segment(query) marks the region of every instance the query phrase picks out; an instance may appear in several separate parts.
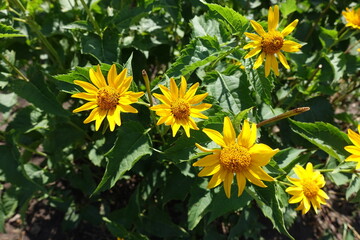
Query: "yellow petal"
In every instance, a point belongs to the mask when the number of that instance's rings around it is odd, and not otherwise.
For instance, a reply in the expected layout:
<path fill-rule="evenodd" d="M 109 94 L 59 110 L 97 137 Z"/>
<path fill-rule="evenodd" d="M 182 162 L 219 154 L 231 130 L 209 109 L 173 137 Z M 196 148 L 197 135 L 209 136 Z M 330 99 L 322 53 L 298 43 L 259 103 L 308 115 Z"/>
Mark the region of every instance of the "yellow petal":
<path fill-rule="evenodd" d="M 110 109 L 107 114 L 106 117 L 108 121 L 109 125 L 110 132 L 111 130 L 112 132 L 115 128 L 115 115 L 114 117 L 115 109 L 117 108 L 112 108 L 114 109 Z"/>
<path fill-rule="evenodd" d="M 191 110 L 189 111 L 194 112 L 199 112 L 204 111 L 210 108 L 211 108 L 212 105 L 207 103 L 201 103 L 203 104 L 194 105 L 196 106 L 191 106 Z"/>
<path fill-rule="evenodd" d="M 96 94 L 98 90 L 98 88 L 92 84 L 89 83 L 84 81 L 75 80 L 74 82 L 75 84 L 80 86 L 81 87 L 87 92 Z"/>
<path fill-rule="evenodd" d="M 268 54 L 266 55 L 265 66 L 265 76 L 267 77 L 269 75 L 271 67 L 271 56 L 273 55 Z"/>
<path fill-rule="evenodd" d="M 196 143 L 195 142 L 196 147 L 200 149 L 201 151 L 206 152 L 214 152 L 217 150 L 206 148 Z"/>
<path fill-rule="evenodd" d="M 102 122 L 106 116 L 107 112 L 107 110 L 105 110 L 99 109 L 97 117 L 95 123 L 95 130 L 98 131 L 98 129 L 99 129 Z"/>
<path fill-rule="evenodd" d="M 96 98 L 96 94 L 90 93 L 77 93 L 75 94 L 74 94 L 70 97 L 77 98 L 84 99 L 84 100 L 96 102 L 97 96 Z"/>
<path fill-rule="evenodd" d="M 252 48 L 261 47 L 261 42 L 256 41 L 252 41 L 254 42 L 251 42 L 244 46 L 243 49 L 247 49 Z"/>
<path fill-rule="evenodd" d="M 176 100 L 178 97 L 178 93 L 179 91 L 175 81 L 174 78 L 170 78 L 170 91 L 172 98 L 172 100 Z"/>
<path fill-rule="evenodd" d="M 285 68 L 290 69 L 290 68 L 286 59 L 284 55 L 279 51 L 278 53 L 277 51 L 277 54 L 279 58 L 280 61 Z"/>
<path fill-rule="evenodd" d="M 97 103 L 93 102 L 90 102 L 86 103 L 80 107 L 73 110 L 73 113 L 75 113 L 87 110 L 93 109 L 97 107 L 98 106 Z"/>
<path fill-rule="evenodd" d="M 273 10 L 271 6 L 269 9 L 268 18 L 268 31 L 275 31 L 276 28 L 278 24 L 279 20 L 279 9 L 277 5 L 275 5 Z"/>
<path fill-rule="evenodd" d="M 235 142 L 236 136 L 236 134 L 231 121 L 229 117 L 225 117 L 224 119 L 223 132 L 223 138 L 226 145 L 230 145 Z"/>
<path fill-rule="evenodd" d="M 219 145 L 223 147 L 226 147 L 226 143 L 225 143 L 222 135 L 217 131 L 212 129 L 204 128 L 203 131 L 209 138 Z"/>
<path fill-rule="evenodd" d="M 253 20 L 250 20 L 250 22 L 255 31 L 261 36 L 263 37 L 266 33 L 263 28 L 260 24 Z"/>
<path fill-rule="evenodd" d="M 267 187 L 263 182 L 251 174 L 249 171 L 245 170 L 244 169 L 243 173 L 248 180 L 252 183 L 260 187 L 264 187 L 263 188 Z"/>
<path fill-rule="evenodd" d="M 100 68 L 100 65 L 97 65 L 97 71 L 95 73 L 96 76 L 99 81 L 101 82 L 102 86 L 106 86 L 107 85 L 104 77 L 102 72 Z"/>
<path fill-rule="evenodd" d="M 215 187 L 219 185 L 223 180 L 221 177 L 222 171 L 218 171 L 220 172 L 215 173 L 212 177 L 208 184 L 207 188 L 210 189 Z"/>
<path fill-rule="evenodd" d="M 281 49 L 282 50 L 286 52 L 296 52 L 301 50 L 299 49 L 303 46 L 302 45 L 293 41 L 289 40 L 285 40 Z"/>
<path fill-rule="evenodd" d="M 127 92 L 130 87 L 130 86 L 132 82 L 132 78 L 133 80 L 132 76 L 128 76 L 130 77 L 126 77 L 120 84 L 117 89 L 118 89 L 118 90 L 120 94 L 121 95 Z"/>
<path fill-rule="evenodd" d="M 188 100 L 189 104 L 196 104 L 200 102 L 208 96 L 208 93 L 207 92 L 202 94 L 196 95 L 190 99 Z"/>
<path fill-rule="evenodd" d="M 120 104 L 116 107 L 119 108 L 121 112 L 137 113 L 138 112 L 137 109 L 136 109 L 133 107 L 129 105 L 124 105 Z"/>
<path fill-rule="evenodd" d="M 181 77 L 181 83 L 180 87 L 179 96 L 180 98 L 184 97 L 184 96 L 186 92 L 187 87 L 187 83 L 186 79 L 182 76 Z"/>
<path fill-rule="evenodd" d="M 88 123 L 92 121 L 95 121 L 98 116 L 99 108 L 96 108 L 91 111 L 89 116 L 85 119 L 83 123 L 87 124 Z"/>
<path fill-rule="evenodd" d="M 264 166 L 269 163 L 270 159 L 278 152 L 279 152 L 279 148 L 274 150 L 267 145 L 265 144 L 255 144 L 249 149 L 249 153 L 251 157 L 253 163 L 258 166 Z"/>
<path fill-rule="evenodd" d="M 267 181 L 274 181 L 274 178 L 273 178 L 269 175 L 260 167 L 253 167 L 249 169 L 249 172 L 254 176 L 259 179 Z"/>
<path fill-rule="evenodd" d="M 360 156 L 360 148 L 356 146 L 347 146 L 343 148 L 345 149 L 345 150 L 352 154 Z"/>
<path fill-rule="evenodd" d="M 300 195 L 295 195 L 290 198 L 288 202 L 291 204 L 297 203 L 303 200 L 304 196 L 303 194 L 298 194 Z"/>
<path fill-rule="evenodd" d="M 89 74 L 91 82 L 98 88 L 101 88 L 106 86 L 105 82 L 101 81 L 101 79 L 98 79 L 98 75 L 92 68 L 89 70 Z"/>
<path fill-rule="evenodd" d="M 256 124 L 252 124 L 250 129 L 250 125 L 249 122 L 246 120 L 245 120 L 241 131 L 239 135 L 238 136 L 238 144 L 248 149 L 253 146 L 256 140 Z"/>
<path fill-rule="evenodd" d="M 116 80 L 117 74 L 116 66 L 117 65 L 113 64 L 110 69 L 107 76 L 107 80 L 109 85 L 110 86 L 114 88 L 116 88 L 116 85 L 114 84 L 115 78 Z"/>
<path fill-rule="evenodd" d="M 172 134 L 174 138 L 179 129 L 181 125 L 175 122 L 171 127 L 172 127 L 172 132 L 174 134 Z"/>
<path fill-rule="evenodd" d="M 243 174 L 237 173 L 236 176 L 238 188 L 238 197 L 242 194 L 245 188 L 246 184 L 246 179 Z"/>
<path fill-rule="evenodd" d="M 192 165 L 195 166 L 202 166 L 200 167 L 210 166 L 215 164 L 219 164 L 219 154 L 211 154 L 209 155 L 208 155 L 199 160 Z"/>
<path fill-rule="evenodd" d="M 214 165 L 203 168 L 198 174 L 199 177 L 208 176 L 212 175 L 220 171 L 221 166 L 219 163 L 218 165 Z"/>
<path fill-rule="evenodd" d="M 244 58 L 246 58 L 244 59 L 250 58 L 259 53 L 262 49 L 261 47 L 257 47 L 255 48 L 250 51 L 249 52 Z"/>
<path fill-rule="evenodd" d="M 230 199 L 231 193 L 231 185 L 233 181 L 233 173 L 231 172 L 227 172 L 226 176 L 225 174 L 224 183 L 224 187 L 225 193 L 228 199 L 229 197 Z"/>
<path fill-rule="evenodd" d="M 198 81 L 197 83 L 193 84 L 189 89 L 184 96 L 184 99 L 189 100 L 191 100 L 194 96 L 199 86 L 199 85 Z"/>
<path fill-rule="evenodd" d="M 258 57 L 254 64 L 253 69 L 258 69 L 256 68 L 260 67 L 263 62 L 265 58 L 265 52 L 262 52 Z"/>
<path fill-rule="evenodd" d="M 159 94 L 155 93 L 154 92 L 153 96 L 158 99 L 163 103 L 169 106 L 171 106 L 171 101 L 164 95 Z"/>
<path fill-rule="evenodd" d="M 166 98 L 170 104 L 171 106 L 171 102 L 174 100 L 169 89 L 166 87 L 162 85 L 159 85 L 159 87 L 161 91 Z M 156 97 L 155 95 L 161 95 L 159 94 L 154 93 L 153 95 Z"/>
<path fill-rule="evenodd" d="M 269 55 L 271 59 L 271 67 L 273 70 L 276 76 L 279 76 L 278 63 L 275 57 L 275 55 Z"/>
<path fill-rule="evenodd" d="M 121 85 L 121 83 L 123 83 L 127 76 L 127 68 L 125 68 L 119 73 L 120 74 L 116 76 L 114 80 L 113 78 L 113 82 L 114 86 L 116 86 L 117 87 Z"/>
<path fill-rule="evenodd" d="M 360 135 L 350 129 L 348 129 L 348 136 L 352 143 L 356 146 L 360 148 Z"/>
<path fill-rule="evenodd" d="M 291 23 L 284 29 L 283 29 L 281 33 L 283 36 L 284 37 L 291 33 L 295 28 L 297 25 L 299 21 L 297 18 L 296 20 L 295 20 Z"/>
<path fill-rule="evenodd" d="M 259 35 L 252 33 L 245 32 L 244 34 L 250 39 L 258 42 L 261 42 L 262 39 Z"/>

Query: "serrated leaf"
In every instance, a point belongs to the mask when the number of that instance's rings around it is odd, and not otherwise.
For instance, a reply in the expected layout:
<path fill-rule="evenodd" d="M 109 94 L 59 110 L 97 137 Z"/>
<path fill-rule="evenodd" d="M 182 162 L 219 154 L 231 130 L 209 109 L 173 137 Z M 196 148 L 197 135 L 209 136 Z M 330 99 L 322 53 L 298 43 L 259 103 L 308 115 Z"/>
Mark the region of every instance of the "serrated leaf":
<path fill-rule="evenodd" d="M 296 1 L 297 0 L 289 0 L 282 2 L 280 6 L 280 10 L 282 14 L 282 18 L 286 18 L 289 14 L 295 12 L 297 10 Z"/>
<path fill-rule="evenodd" d="M 245 190 L 255 199 L 257 204 L 263 213 L 273 224 L 276 229 L 290 238 L 294 239 L 289 233 L 285 227 L 283 211 L 280 206 L 278 197 L 274 182 L 266 182 L 267 188 L 262 188 L 255 186 L 250 187 Z"/>
<path fill-rule="evenodd" d="M 94 57 L 100 62 L 111 64 L 118 60 L 118 47 L 119 35 L 109 30 L 104 32 L 102 38 L 96 34 L 90 33 L 87 35 L 82 37 L 81 39 L 82 53 L 88 54 Z"/>
<path fill-rule="evenodd" d="M 205 3 L 209 8 L 211 12 L 216 13 L 216 16 L 225 21 L 232 27 L 234 35 L 235 34 L 240 35 L 244 33 L 248 25 L 248 19 L 243 16 L 239 13 L 230 8 L 221 6 L 217 4 L 211 4 Z"/>
<path fill-rule="evenodd" d="M 186 75 L 190 74 L 199 67 L 203 66 L 215 60 L 220 53 L 220 46 L 218 41 L 215 37 L 205 36 L 203 37 L 199 37 L 194 39 L 181 51 L 181 55 L 166 73 L 169 76 L 174 77 L 178 77 L 182 75 Z"/>
<path fill-rule="evenodd" d="M 40 88 L 36 85 L 31 82 L 27 82 L 23 80 L 16 79 L 11 82 L 11 86 L 14 92 L 21 97 L 25 99 L 47 113 L 53 114 L 58 116 L 67 117 L 70 115 L 66 110 L 65 111 L 55 97 L 48 89 L 44 88 Z"/>
<path fill-rule="evenodd" d="M 320 31 L 319 38 L 321 43 L 324 48 L 329 48 L 337 39 L 338 32 L 335 30 L 327 29 L 323 27 L 320 26 Z"/>
<path fill-rule="evenodd" d="M 146 155 L 150 155 L 152 153 L 151 146 L 151 142 L 148 134 L 140 124 L 136 122 L 127 122 L 122 125 L 119 129 L 117 139 L 113 147 L 107 155 L 108 159 L 105 172 L 100 183 L 92 194 L 93 195 L 101 191 L 107 190 L 114 186 L 117 181 L 122 177 L 124 173 L 130 170 L 136 162 Z"/>
<path fill-rule="evenodd" d="M 285 148 L 279 151 L 273 158 L 281 169 L 282 168 L 285 172 L 289 173 L 293 167 L 297 164 L 301 164 L 302 163 L 308 159 L 310 154 L 300 155 L 307 150 L 303 149 Z"/>
<path fill-rule="evenodd" d="M 348 138 L 346 134 L 342 132 L 337 128 L 330 124 L 322 122 L 308 123 L 298 122 L 290 119 L 291 127 L 294 132 L 298 134 L 330 155 L 340 161 L 343 161 L 348 154 L 344 149 L 345 146 L 349 145 Z"/>
<path fill-rule="evenodd" d="M 10 26 L 5 25 L 0 23 L 0 38 L 4 38 L 21 37 L 26 37 L 26 35 L 20 34 L 18 30 L 15 29 Z"/>
<path fill-rule="evenodd" d="M 272 97 L 271 98 L 271 93 L 274 87 L 274 85 L 271 77 L 269 75 L 268 79 L 264 74 L 263 71 L 253 70 L 255 69 L 250 69 L 250 71 L 247 71 L 248 78 L 251 84 L 260 97 L 266 104 L 271 105 L 271 101 Z"/>
<path fill-rule="evenodd" d="M 346 191 L 346 200 L 350 201 L 351 202 L 360 202 L 360 179 L 358 175 L 354 174 L 353 175 L 351 181 Z"/>

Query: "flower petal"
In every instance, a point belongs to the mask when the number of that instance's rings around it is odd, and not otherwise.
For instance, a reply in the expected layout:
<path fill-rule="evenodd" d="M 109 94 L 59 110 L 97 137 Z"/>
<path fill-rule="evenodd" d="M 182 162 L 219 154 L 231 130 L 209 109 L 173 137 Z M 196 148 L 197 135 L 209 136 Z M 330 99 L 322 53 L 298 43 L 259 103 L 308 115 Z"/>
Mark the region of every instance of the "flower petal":
<path fill-rule="evenodd" d="M 170 78 L 170 91 L 172 99 L 173 100 L 179 99 L 178 98 L 179 94 L 179 90 L 174 79 L 175 78 Z"/>
<path fill-rule="evenodd" d="M 253 123 L 250 129 L 250 125 L 248 121 L 246 120 L 245 120 L 241 131 L 237 139 L 239 144 L 244 147 L 248 149 L 253 146 L 256 140 L 256 124 Z"/>
<path fill-rule="evenodd" d="M 96 94 L 92 93 L 77 93 L 75 94 L 74 94 L 70 97 L 77 98 L 84 99 L 84 100 L 96 102 L 97 96 L 96 98 Z"/>
<path fill-rule="evenodd" d="M 196 95 L 190 99 L 188 100 L 189 104 L 196 104 L 200 102 L 208 96 L 208 93 L 207 92 L 202 94 Z"/>
<path fill-rule="evenodd" d="M 84 81 L 74 80 L 74 83 L 79 86 L 83 88 L 86 92 L 93 93 L 97 94 L 98 88 L 92 84 Z"/>
<path fill-rule="evenodd" d="M 257 47 L 255 48 L 248 52 L 248 54 L 243 58 L 245 59 L 250 58 L 259 53 L 262 49 L 261 47 Z"/>
<path fill-rule="evenodd" d="M 250 39 L 258 42 L 261 42 L 262 39 L 263 38 L 258 35 L 253 33 L 251 33 L 245 32 L 244 34 Z"/>
<path fill-rule="evenodd" d="M 360 134 L 358 134 L 352 130 L 350 129 L 348 129 L 348 136 L 352 143 L 356 146 L 360 148 Z"/>
<path fill-rule="evenodd" d="M 224 140 L 222 135 L 217 131 L 212 129 L 204 128 L 203 131 L 209 138 L 219 145 L 223 147 L 226 147 L 226 144 Z"/>
<path fill-rule="evenodd" d="M 199 86 L 199 85 L 198 81 L 197 83 L 193 84 L 189 89 L 184 96 L 184 99 L 189 101 L 190 100 L 194 97 L 197 90 Z"/>
<path fill-rule="evenodd" d="M 208 155 L 204 157 L 197 161 L 198 162 L 193 163 L 193 166 L 202 166 L 200 167 L 210 166 L 215 164 L 219 164 L 219 154 L 211 154 L 209 155 Z"/>
<path fill-rule="evenodd" d="M 117 65 L 113 64 L 108 72 L 107 79 L 109 86 L 114 87 L 112 88 L 116 88 L 118 86 L 114 85 L 115 78 L 116 80 L 117 74 L 116 66 Z"/>
<path fill-rule="evenodd" d="M 276 53 L 280 61 L 285 68 L 290 69 L 290 68 L 286 59 L 284 55 L 280 52 L 280 51 Z"/>
<path fill-rule="evenodd" d="M 201 151 L 206 152 L 215 152 L 216 150 L 217 149 L 212 149 L 206 148 L 196 143 L 195 142 L 196 147 L 200 149 Z"/>
<path fill-rule="evenodd" d="M 274 149 L 274 150 L 267 145 L 265 144 L 255 144 L 249 149 L 249 153 L 251 157 L 252 161 L 252 163 L 258 166 L 264 166 L 269 163 L 270 159 L 278 152 L 279 152 L 279 149 Z"/>
<path fill-rule="evenodd" d="M 98 131 L 98 129 L 99 129 L 102 122 L 106 116 L 107 112 L 107 110 L 99 109 L 95 123 L 95 130 Z"/>
<path fill-rule="evenodd" d="M 100 80 L 103 78 L 100 78 L 99 80 L 98 76 L 99 74 L 95 72 L 92 68 L 90 68 L 89 73 L 90 79 L 93 84 L 98 88 L 100 89 L 101 88 L 106 86 L 106 85 L 105 81 Z"/>
<path fill-rule="evenodd" d="M 93 102 L 88 102 L 86 103 L 80 107 L 73 110 L 73 113 L 75 113 L 87 110 L 93 109 L 97 107 L 98 106 L 97 103 Z"/>
<path fill-rule="evenodd" d="M 210 189 L 215 187 L 219 185 L 224 180 L 221 177 L 222 173 L 221 169 L 220 171 L 214 174 L 208 184 L 207 188 Z"/>
<path fill-rule="evenodd" d="M 269 75 L 271 67 L 271 56 L 273 55 L 268 54 L 266 55 L 265 64 L 265 76 L 267 77 Z"/>
<path fill-rule="evenodd" d="M 299 49 L 303 46 L 302 45 L 293 41 L 289 40 L 285 40 L 281 49 L 282 50 L 286 52 L 297 52 L 301 50 Z"/>
<path fill-rule="evenodd" d="M 284 37 L 291 33 L 295 28 L 297 25 L 299 21 L 300 20 L 296 19 L 285 28 L 281 31 L 281 33 L 283 36 Z"/>
<path fill-rule="evenodd" d="M 343 148 L 350 153 L 355 155 L 360 156 L 360 147 L 354 146 L 350 145 L 352 146 L 347 146 Z"/>
<path fill-rule="evenodd" d="M 231 187 L 233 180 L 234 174 L 231 172 L 227 172 L 226 176 L 225 174 L 224 183 L 224 187 L 225 193 L 228 199 L 229 197 L 230 199 L 231 193 Z"/>
<path fill-rule="evenodd" d="M 187 87 L 187 83 L 186 79 L 182 76 L 181 77 L 181 83 L 180 87 L 179 96 L 180 98 L 184 97 L 184 96 L 186 92 Z"/>
<path fill-rule="evenodd" d="M 223 138 L 226 145 L 230 145 L 235 142 L 236 136 L 235 129 L 234 131 L 233 125 L 229 117 L 225 117 L 224 119 L 223 130 Z"/>
<path fill-rule="evenodd" d="M 275 55 L 269 55 L 269 56 L 271 60 L 271 67 L 273 70 L 276 76 L 279 76 L 278 63 L 276 59 Z"/>
<path fill-rule="evenodd" d="M 275 5 L 273 10 L 271 6 L 269 9 L 268 18 L 268 31 L 275 31 L 276 28 L 278 24 L 279 20 L 279 9 L 277 5 Z"/>
<path fill-rule="evenodd" d="M 265 52 L 262 52 L 258 57 L 254 64 L 253 69 L 258 69 L 256 68 L 260 67 L 263 62 L 265 58 Z"/>
<path fill-rule="evenodd" d="M 255 31 L 261 36 L 263 37 L 266 33 L 262 26 L 260 24 L 253 20 L 250 20 L 250 22 Z"/>
<path fill-rule="evenodd" d="M 209 166 L 203 168 L 198 174 L 199 177 L 208 176 L 212 175 L 220 171 L 221 165 L 219 164 L 215 165 Z"/>
<path fill-rule="evenodd" d="M 238 188 L 238 197 L 242 194 L 245 188 L 246 184 L 246 179 L 243 174 L 237 173 L 236 176 Z"/>

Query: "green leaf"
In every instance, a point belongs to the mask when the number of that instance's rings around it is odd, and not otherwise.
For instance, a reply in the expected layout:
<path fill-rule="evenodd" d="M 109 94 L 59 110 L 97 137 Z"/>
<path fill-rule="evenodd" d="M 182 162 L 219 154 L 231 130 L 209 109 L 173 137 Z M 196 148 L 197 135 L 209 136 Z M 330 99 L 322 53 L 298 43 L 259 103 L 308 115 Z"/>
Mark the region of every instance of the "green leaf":
<path fill-rule="evenodd" d="M 348 138 L 346 134 L 342 132 L 337 128 L 330 124 L 322 122 L 308 123 L 298 122 L 290 119 L 291 127 L 293 131 L 301 136 L 327 153 L 331 156 L 339 160 L 339 161 L 343 161 L 348 154 L 344 149 L 345 146 L 349 145 Z"/>
<path fill-rule="evenodd" d="M 198 224 L 207 212 L 205 211 L 206 209 L 210 204 L 212 199 L 211 196 L 211 192 L 207 190 L 197 188 L 193 188 L 190 192 L 190 196 L 188 209 L 188 217 L 187 221 L 189 230 L 193 230 Z M 206 188 L 206 185 L 203 187 Z"/>
<path fill-rule="evenodd" d="M 346 200 L 350 201 L 351 202 L 360 202 L 360 179 L 358 175 L 354 174 L 353 175 L 351 181 L 346 191 Z"/>
<path fill-rule="evenodd" d="M 0 23 L 0 38 L 4 38 L 21 37 L 26 37 L 26 35 L 20 34 L 18 30 L 15 29 L 10 26 L 5 25 Z"/>
<path fill-rule="evenodd" d="M 208 74 L 204 80 L 205 85 L 206 84 L 208 93 L 217 100 L 220 107 L 226 111 L 229 111 L 233 113 L 238 113 L 254 104 L 249 94 L 249 85 L 247 76 L 242 70 L 238 70 L 230 75 L 226 75 L 225 73 L 215 72 Z"/>
<path fill-rule="evenodd" d="M 87 21 L 83 20 L 79 20 L 66 25 L 63 27 L 64 29 L 77 30 L 82 30 L 87 31 L 89 32 L 94 31 L 93 26 Z"/>
<path fill-rule="evenodd" d="M 289 233 L 285 227 L 283 211 L 279 203 L 279 200 L 277 194 L 276 186 L 274 182 L 266 182 L 267 188 L 261 188 L 254 185 L 248 189 L 247 187 L 247 192 L 256 200 L 257 204 L 263 213 L 273 224 L 276 229 L 290 238 L 294 239 Z"/>
<path fill-rule="evenodd" d="M 251 84 L 260 97 L 266 104 L 271 105 L 271 98 L 272 100 L 271 94 L 272 90 L 274 87 L 273 81 L 269 74 L 268 78 L 264 75 L 263 71 L 253 70 L 255 69 L 250 69 L 250 71 L 246 71 L 247 75 L 247 77 L 249 80 Z"/>
<path fill-rule="evenodd" d="M 297 164 L 301 164 L 308 160 L 310 154 L 301 155 L 301 153 L 305 152 L 307 150 L 303 149 L 285 148 L 287 149 L 283 149 L 276 154 L 273 158 L 273 159 L 278 165 L 278 166 L 286 172 L 289 173 L 293 167 Z"/>
<path fill-rule="evenodd" d="M 100 183 L 92 194 L 93 195 L 101 191 L 107 190 L 114 186 L 117 181 L 122 177 L 124 173 L 128 171 L 132 168 L 134 164 L 144 156 L 152 154 L 151 145 L 151 141 L 148 134 L 140 124 L 136 122 L 127 122 L 120 127 L 118 131 L 118 136 L 113 148 L 107 153 L 108 160 L 105 172 Z"/>
<path fill-rule="evenodd" d="M 326 29 L 326 28 L 320 26 L 320 31 L 319 38 L 321 43 L 324 48 L 329 48 L 337 39 L 338 32 L 335 30 Z"/>
<path fill-rule="evenodd" d="M 244 33 L 248 26 L 248 22 L 247 18 L 243 16 L 239 13 L 230 8 L 221 6 L 217 4 L 213 4 L 203 3 L 208 6 L 211 12 L 215 14 L 215 16 L 223 20 L 229 24 L 232 28 L 234 34 L 241 35 Z"/>
<path fill-rule="evenodd" d="M 215 60 L 220 53 L 220 46 L 218 41 L 215 37 L 205 36 L 203 37 L 199 37 L 194 39 L 181 51 L 181 55 L 166 73 L 169 76 L 175 77 L 184 76 L 190 74 L 199 67 L 203 66 Z"/>
<path fill-rule="evenodd" d="M 119 53 L 118 44 L 119 38 L 118 34 L 112 31 L 108 30 L 103 33 L 103 38 L 95 34 L 91 33 L 81 38 L 82 53 L 88 54 L 94 57 L 100 62 L 111 64 L 118 61 L 118 51 Z"/>
<path fill-rule="evenodd" d="M 11 82 L 11 86 L 14 92 L 34 105 L 47 113 L 53 114 L 59 116 L 65 117 L 69 116 L 69 112 L 63 109 L 59 102 L 57 101 L 55 97 L 48 89 L 44 88 L 40 88 L 36 85 L 31 82 L 27 82 L 23 80 L 15 79 Z"/>
<path fill-rule="evenodd" d="M 332 80 L 332 83 L 338 83 L 338 82 L 343 76 L 346 69 L 346 67 L 347 63 L 345 59 L 344 52 L 340 52 L 336 53 L 332 52 L 324 56 L 325 60 L 327 60 L 330 65 L 332 71 L 332 75 L 333 75 L 332 79 L 328 79 L 330 78 L 328 70 L 324 75 L 327 76 L 327 81 Z"/>
<path fill-rule="evenodd" d="M 297 0 L 288 0 L 281 3 L 280 8 L 280 10 L 282 14 L 282 18 L 285 18 L 290 14 L 296 11 L 297 10 L 296 1 Z"/>

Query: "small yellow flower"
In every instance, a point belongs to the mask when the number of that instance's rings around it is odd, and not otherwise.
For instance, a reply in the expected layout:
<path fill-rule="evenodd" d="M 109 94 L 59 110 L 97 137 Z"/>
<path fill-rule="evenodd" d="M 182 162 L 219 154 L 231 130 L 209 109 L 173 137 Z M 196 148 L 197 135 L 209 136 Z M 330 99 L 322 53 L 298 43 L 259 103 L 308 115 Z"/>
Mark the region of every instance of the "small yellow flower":
<path fill-rule="evenodd" d="M 187 137 L 190 137 L 190 129 L 199 130 L 193 118 L 198 118 L 207 119 L 209 118 L 200 112 L 204 111 L 208 109 L 213 105 L 206 103 L 198 104 L 209 94 L 206 93 L 195 95 L 200 83 L 196 83 L 190 87 L 188 91 L 186 91 L 187 87 L 187 82 L 185 78 L 181 76 L 181 83 L 180 88 L 178 88 L 173 77 L 170 80 L 170 89 L 162 85 L 159 85 L 160 90 L 164 95 L 154 93 L 153 95 L 163 103 L 152 107 L 150 109 L 157 112 L 156 113 L 160 118 L 157 123 L 157 125 L 164 123 L 167 125 L 171 125 L 173 135 L 174 137 L 181 126 L 184 128 Z"/>
<path fill-rule="evenodd" d="M 349 27 L 355 28 L 356 29 L 360 29 L 360 8 L 356 9 L 357 10 L 353 9 L 346 8 L 346 11 L 343 11 L 342 14 L 345 18 L 347 22 L 346 26 Z"/>
<path fill-rule="evenodd" d="M 302 210 L 302 214 L 306 214 L 310 209 L 312 205 L 316 213 L 319 211 L 317 210 L 322 208 L 320 204 L 326 204 L 325 199 L 330 199 L 327 195 L 321 188 L 325 186 L 325 182 L 324 177 L 319 171 L 314 171 L 312 163 L 307 163 L 305 170 L 301 165 L 296 165 L 293 170 L 300 179 L 292 178 L 287 176 L 288 180 L 295 186 L 288 187 L 285 191 L 293 196 L 289 199 L 289 203 L 291 204 L 300 202 L 300 205 L 295 210 Z"/>
<path fill-rule="evenodd" d="M 268 76 L 270 72 L 270 69 L 272 69 L 276 75 L 279 75 L 278 67 L 278 63 L 275 56 L 276 55 L 285 68 L 289 69 L 290 68 L 286 59 L 282 52 L 280 50 L 287 52 L 299 52 L 302 45 L 293 41 L 289 40 L 284 40 L 284 38 L 292 32 L 295 28 L 298 23 L 298 18 L 291 23 L 284 29 L 280 32 L 276 30 L 278 25 L 279 19 L 279 8 L 275 4 L 274 9 L 270 6 L 268 16 L 268 32 L 266 32 L 260 24 L 255 21 L 251 20 L 250 23 L 254 29 L 259 35 L 252 33 L 245 32 L 245 35 L 253 41 L 243 47 L 245 49 L 253 48 L 244 58 L 249 58 L 254 56 L 261 52 L 254 64 L 253 69 L 256 69 L 261 66 L 265 59 L 265 75 Z"/>
<path fill-rule="evenodd" d="M 129 104 L 137 102 L 139 97 L 140 97 L 145 93 L 141 92 L 133 92 L 128 90 L 132 81 L 132 76 L 127 76 L 127 70 L 125 67 L 119 75 L 117 73 L 115 64 L 113 64 L 110 69 L 107 76 L 107 83 L 100 69 L 99 64 L 97 67 L 97 71 L 95 71 L 91 68 L 89 72 L 91 83 L 83 81 L 75 80 L 74 83 L 83 88 L 86 92 L 77 93 L 72 95 L 72 97 L 87 100 L 88 102 L 72 111 L 75 113 L 87 110 L 92 110 L 89 116 L 84 121 L 85 124 L 95 120 L 95 129 L 98 130 L 105 117 L 107 118 L 111 132 L 115 129 L 115 124 L 120 126 L 121 124 L 120 112 L 126 112 L 137 113 L 138 111 Z"/>
<path fill-rule="evenodd" d="M 208 189 L 213 188 L 224 182 L 224 188 L 226 196 L 230 199 L 231 187 L 234 175 L 236 175 L 238 190 L 238 196 L 240 196 L 245 188 L 246 180 L 260 187 L 267 187 L 261 180 L 270 181 L 275 180 L 265 172 L 261 167 L 269 163 L 270 159 L 280 150 L 276 149 L 272 149 L 268 146 L 264 144 L 255 144 L 256 138 L 257 128 L 255 123 L 250 126 L 249 122 L 245 120 L 240 134 L 236 137 L 235 131 L 229 118 L 225 116 L 224 120 L 223 131 L 223 136 L 216 130 L 204 128 L 203 131 L 209 138 L 222 147 L 221 149 L 208 149 L 197 144 L 196 145 L 199 149 L 205 152 L 212 152 L 212 154 L 208 155 L 194 163 L 193 166 L 197 166 L 204 167 L 198 174 L 200 177 L 213 175 L 208 185 Z"/>
<path fill-rule="evenodd" d="M 356 169 L 360 169 L 360 135 L 350 129 L 348 129 L 348 136 L 351 141 L 354 145 L 347 146 L 346 145 L 345 150 L 352 154 L 347 159 L 346 157 L 345 161 L 352 161 L 357 162 Z M 360 125 L 358 125 L 358 130 L 360 134 Z"/>

